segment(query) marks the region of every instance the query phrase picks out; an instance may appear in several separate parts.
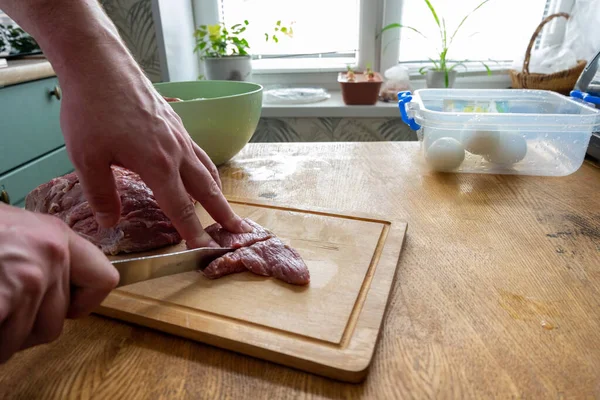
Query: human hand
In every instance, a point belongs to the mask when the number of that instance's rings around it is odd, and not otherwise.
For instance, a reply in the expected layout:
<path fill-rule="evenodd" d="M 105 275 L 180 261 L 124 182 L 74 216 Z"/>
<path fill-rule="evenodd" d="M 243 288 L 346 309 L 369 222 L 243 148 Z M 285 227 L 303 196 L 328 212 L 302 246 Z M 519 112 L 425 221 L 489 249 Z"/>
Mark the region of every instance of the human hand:
<path fill-rule="evenodd" d="M 121 39 L 115 26 L 97 1 L 43 0 L 0 0 L 3 9 L 21 26 L 35 38 L 57 75 L 63 94 L 61 109 L 61 125 L 68 153 L 74 165 L 85 195 L 101 227 L 108 228 L 117 223 L 120 215 L 120 201 L 110 166 L 116 164 L 136 172 L 153 192 L 161 208 L 190 247 L 216 245 L 204 230 L 196 215 L 190 195 L 200 203 L 216 221 L 233 233 L 248 232 L 252 230 L 232 209 L 222 193 L 217 169 L 204 151 L 192 141 L 181 120 L 168 103 L 159 95 L 134 59 Z"/>
<path fill-rule="evenodd" d="M 18 351 L 55 340 L 60 336 L 65 318 L 78 318 L 86 315 L 101 303 L 118 282 L 119 274 L 102 252 L 89 242 L 76 234 L 65 224 L 55 217 L 30 212 L 0 203 L 0 364 L 7 361 Z"/>
<path fill-rule="evenodd" d="M 252 231 L 234 212 L 222 193 L 218 171 L 205 152 L 193 142 L 183 125 L 181 120 L 164 98 L 159 95 L 140 71 L 120 69 L 117 71 L 102 71 L 104 79 L 73 80 L 63 87 L 64 98 L 61 111 L 61 123 L 66 143 L 85 195 L 101 226 L 109 227 L 118 222 L 120 203 L 110 168 L 113 163 L 137 172 L 153 192 L 160 206 L 190 247 L 198 247 L 216 244 L 204 230 L 196 214 L 188 193 L 200 203 L 214 219 L 231 232 L 238 233 Z"/>

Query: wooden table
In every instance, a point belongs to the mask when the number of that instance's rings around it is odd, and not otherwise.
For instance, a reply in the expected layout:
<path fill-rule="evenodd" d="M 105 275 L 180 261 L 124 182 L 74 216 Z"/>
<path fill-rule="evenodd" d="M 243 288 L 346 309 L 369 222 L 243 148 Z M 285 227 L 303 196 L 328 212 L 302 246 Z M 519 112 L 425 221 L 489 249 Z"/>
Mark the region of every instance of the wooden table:
<path fill-rule="evenodd" d="M 417 143 L 375 143 L 371 144 L 285 144 L 251 145 L 228 166 L 221 168 L 225 192 L 236 196 L 269 199 L 305 207 L 327 207 L 343 212 L 371 212 L 396 216 L 409 222 L 407 238 L 381 336 L 369 376 L 362 385 L 344 384 L 204 345 L 95 316 L 66 324 L 64 334 L 57 342 L 21 353 L 0 369 L 0 398 L 107 398 L 112 395 L 129 399 L 166 398 L 274 398 L 371 398 L 567 398 L 600 397 L 600 169 L 586 163 L 575 175 L 561 178 L 473 175 L 434 175 L 417 170 Z"/>

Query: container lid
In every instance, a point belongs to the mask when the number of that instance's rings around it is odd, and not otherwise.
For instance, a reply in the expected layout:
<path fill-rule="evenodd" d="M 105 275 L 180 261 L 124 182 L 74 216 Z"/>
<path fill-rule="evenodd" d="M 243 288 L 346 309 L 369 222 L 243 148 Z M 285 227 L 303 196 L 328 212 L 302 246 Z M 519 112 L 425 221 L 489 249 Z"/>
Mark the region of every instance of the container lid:
<path fill-rule="evenodd" d="M 401 113 L 404 104 L 406 117 L 410 121 L 404 120 L 414 129 L 423 126 L 451 129 L 462 129 L 467 126 L 474 128 L 493 130 L 497 129 L 508 130 L 536 130 L 555 131 L 592 130 L 600 126 L 600 110 L 569 97 L 551 91 L 520 89 L 421 89 L 408 96 L 406 92 L 399 94 Z M 408 123 L 413 119 L 413 124 Z"/>
<path fill-rule="evenodd" d="M 598 107 L 600 106 L 600 71 L 598 70 L 600 59 L 600 52 L 598 52 L 594 58 L 588 63 L 582 72 L 575 85 L 574 90 L 570 93 L 572 97 L 591 103 Z"/>

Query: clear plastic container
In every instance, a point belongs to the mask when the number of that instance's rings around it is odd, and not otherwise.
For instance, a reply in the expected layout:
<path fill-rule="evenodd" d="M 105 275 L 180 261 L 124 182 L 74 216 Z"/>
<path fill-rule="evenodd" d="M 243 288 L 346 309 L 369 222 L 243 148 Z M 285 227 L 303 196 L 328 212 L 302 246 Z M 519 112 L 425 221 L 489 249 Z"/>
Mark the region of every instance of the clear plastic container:
<path fill-rule="evenodd" d="M 413 92 L 399 92 L 399 107 L 403 121 L 416 131 L 421 144 L 424 164 L 433 170 L 449 172 L 554 176 L 566 176 L 578 170 L 582 166 L 592 133 L 600 127 L 600 111 L 584 102 L 549 91 L 518 89 L 497 90 L 475 89 L 423 89 Z"/>

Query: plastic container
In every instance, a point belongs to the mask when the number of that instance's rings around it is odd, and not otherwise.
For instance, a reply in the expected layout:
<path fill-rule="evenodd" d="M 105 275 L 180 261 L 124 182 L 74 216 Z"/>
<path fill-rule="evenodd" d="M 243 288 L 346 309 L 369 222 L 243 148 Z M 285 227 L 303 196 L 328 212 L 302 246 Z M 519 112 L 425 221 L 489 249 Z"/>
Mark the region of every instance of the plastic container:
<path fill-rule="evenodd" d="M 421 144 L 423 164 L 432 170 L 448 172 L 554 176 L 564 176 L 574 173 L 582 166 L 592 133 L 600 126 L 599 110 L 581 101 L 551 91 L 518 89 L 497 90 L 477 89 L 421 89 L 412 93 L 407 91 L 399 93 L 399 107 L 402 120 L 416 131 Z"/>

